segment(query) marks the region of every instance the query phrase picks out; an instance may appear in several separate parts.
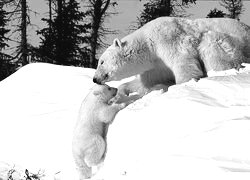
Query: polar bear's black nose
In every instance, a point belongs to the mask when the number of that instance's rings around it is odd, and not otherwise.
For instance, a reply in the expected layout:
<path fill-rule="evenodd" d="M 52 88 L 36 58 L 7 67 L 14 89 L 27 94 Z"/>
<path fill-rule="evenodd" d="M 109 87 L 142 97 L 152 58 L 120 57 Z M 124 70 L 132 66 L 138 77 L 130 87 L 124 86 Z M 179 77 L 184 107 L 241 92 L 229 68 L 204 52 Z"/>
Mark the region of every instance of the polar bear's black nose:
<path fill-rule="evenodd" d="M 93 80 L 94 83 L 99 84 L 100 84 L 98 80 L 96 80 L 98 79 L 94 77 Z"/>
<path fill-rule="evenodd" d="M 93 77 L 93 82 L 97 84 L 102 85 L 103 84 L 99 78 Z"/>

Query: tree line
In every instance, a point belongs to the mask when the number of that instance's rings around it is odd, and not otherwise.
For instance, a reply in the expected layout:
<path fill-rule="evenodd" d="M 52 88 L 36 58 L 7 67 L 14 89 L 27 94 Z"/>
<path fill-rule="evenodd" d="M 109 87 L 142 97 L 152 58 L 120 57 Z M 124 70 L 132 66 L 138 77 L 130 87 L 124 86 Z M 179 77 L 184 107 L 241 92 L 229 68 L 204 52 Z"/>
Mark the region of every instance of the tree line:
<path fill-rule="evenodd" d="M 46 24 L 44 28 L 38 30 L 37 34 L 40 38 L 40 43 L 38 47 L 34 47 L 27 41 L 28 27 L 33 25 L 30 19 L 30 15 L 35 12 L 30 9 L 29 4 L 26 0 L 0 0 L 0 80 L 4 79 L 19 68 L 31 62 L 44 62 L 62 65 L 69 65 L 85 67 L 96 68 L 98 60 L 96 55 L 100 49 L 107 47 L 105 37 L 109 34 L 117 33 L 115 30 L 107 28 L 104 23 L 106 18 L 115 15 L 114 8 L 119 5 L 118 0 L 85 0 L 84 2 L 79 0 L 44 0 L 47 6 L 47 15 L 40 20 Z M 196 5 L 196 0 L 147 0 L 144 5 L 143 9 L 137 18 L 136 29 L 142 26 L 146 23 L 158 17 L 164 16 L 183 17 L 187 17 L 186 9 L 192 4 Z M 221 0 L 220 3 L 228 12 L 226 13 L 215 8 L 208 13 L 207 18 L 218 17 L 227 17 L 239 20 L 240 15 L 243 11 L 243 6 L 241 0 Z M 14 52 L 8 54 L 4 51 L 9 45 L 9 41 L 15 41 L 18 45 L 14 48 Z M 11 38 L 13 34 L 18 34 L 16 39 Z"/>
<path fill-rule="evenodd" d="M 187 17 L 190 15 L 186 13 L 186 9 L 190 7 L 190 5 L 194 5 L 196 4 L 196 0 L 148 0 L 148 2 L 144 4 L 144 8 L 140 15 L 137 19 L 137 26 L 140 27 L 142 26 L 146 23 L 154 19 L 162 16 L 181 17 Z M 221 17 L 228 18 L 239 19 L 244 9 L 243 10 L 243 5 L 242 0 L 217 0 L 219 1 L 221 6 L 225 8 L 228 12 L 223 12 L 223 11 L 216 8 L 212 9 L 207 15 L 206 17 L 209 18 L 223 18 Z"/>

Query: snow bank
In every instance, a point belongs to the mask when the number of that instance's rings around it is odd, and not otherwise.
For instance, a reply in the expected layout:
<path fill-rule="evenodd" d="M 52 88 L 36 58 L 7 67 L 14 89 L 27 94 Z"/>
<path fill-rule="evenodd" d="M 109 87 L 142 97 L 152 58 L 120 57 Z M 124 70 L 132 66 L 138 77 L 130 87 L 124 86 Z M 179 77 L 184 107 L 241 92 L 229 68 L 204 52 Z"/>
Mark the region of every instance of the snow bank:
<path fill-rule="evenodd" d="M 110 180 L 121 179 L 133 180 L 136 179 L 199 179 L 250 179 L 250 146 L 249 142 L 250 132 L 250 68 L 237 73 L 237 75 L 231 75 L 225 72 L 224 76 L 220 76 L 224 72 L 218 72 L 217 76 L 202 79 L 198 82 L 193 81 L 180 85 L 176 85 L 169 88 L 168 92 L 163 94 L 159 91 L 153 92 L 132 104 L 118 114 L 113 124 L 110 126 L 108 136 L 108 150 L 105 162 L 105 166 L 96 178 L 101 178 Z M 238 172 L 237 174 L 233 173 L 224 173 L 227 172 Z"/>
<path fill-rule="evenodd" d="M 66 67 L 40 63 L 36 63 L 25 66 L 15 73 L 0 83 L 0 107 L 1 111 L 0 116 L 0 161 L 8 163 L 10 167 L 15 167 L 19 169 L 20 166 L 32 172 L 36 173 L 40 170 L 45 170 L 45 174 L 53 180 L 54 174 L 58 174 L 69 167 L 73 167 L 73 161 L 71 155 L 71 144 L 72 132 L 79 108 L 81 103 L 92 86 L 92 77 L 94 73 L 94 69 L 87 69 L 72 67 Z M 70 172 L 71 177 L 74 175 Z"/>
<path fill-rule="evenodd" d="M 250 66 L 239 72 L 212 73 L 213 77 L 202 79 L 197 82 L 193 81 L 180 85 L 171 86 L 166 94 L 160 91 L 154 91 L 119 112 L 108 132 L 108 150 L 104 166 L 93 179 L 113 180 L 124 179 L 128 180 L 143 179 L 200 179 L 250 179 L 250 146 L 249 142 L 250 132 Z M 46 175 L 45 179 L 54 179 L 55 175 L 59 179 L 76 179 L 71 151 L 71 145 L 72 131 L 80 104 L 92 86 L 92 77 L 95 70 L 38 63 L 26 66 L 5 80 L 0 83 L 0 140 L 1 144 L 0 151 L 0 160 L 4 165 L 21 167 L 35 173 L 42 169 Z M 0 168 L 0 174 L 7 169 Z M 239 172 L 237 173 L 225 173 L 227 172 Z"/>

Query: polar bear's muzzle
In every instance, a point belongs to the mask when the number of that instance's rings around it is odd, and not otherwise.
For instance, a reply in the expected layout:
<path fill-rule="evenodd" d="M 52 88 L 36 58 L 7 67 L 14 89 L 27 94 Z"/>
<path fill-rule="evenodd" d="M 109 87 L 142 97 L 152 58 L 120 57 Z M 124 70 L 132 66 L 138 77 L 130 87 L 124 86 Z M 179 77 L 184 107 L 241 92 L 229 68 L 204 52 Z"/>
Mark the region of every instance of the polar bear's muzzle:
<path fill-rule="evenodd" d="M 103 83 L 100 81 L 101 80 L 95 77 L 93 77 L 93 82 L 100 85 Z"/>
<path fill-rule="evenodd" d="M 108 73 L 104 74 L 104 75 L 99 77 L 95 75 L 93 78 L 93 82 L 97 84 L 100 84 L 101 85 L 105 83 L 109 77 Z"/>

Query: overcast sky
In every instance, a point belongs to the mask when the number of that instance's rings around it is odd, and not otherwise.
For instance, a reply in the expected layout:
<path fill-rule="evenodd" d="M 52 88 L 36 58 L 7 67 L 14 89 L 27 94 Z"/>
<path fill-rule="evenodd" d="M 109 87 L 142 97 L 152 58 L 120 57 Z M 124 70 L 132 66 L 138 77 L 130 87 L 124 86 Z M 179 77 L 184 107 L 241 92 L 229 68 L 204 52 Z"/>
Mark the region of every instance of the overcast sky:
<path fill-rule="evenodd" d="M 146 0 L 139 2 L 139 0 L 119 0 L 119 6 L 117 7 L 117 11 L 121 14 L 117 14 L 119 15 L 113 17 L 109 20 L 110 24 L 109 26 L 113 28 L 116 28 L 120 30 L 120 33 L 117 35 L 121 37 L 128 33 L 128 29 L 132 22 L 136 20 L 136 18 L 140 13 Z M 196 4 L 192 5 L 191 8 L 187 9 L 187 12 L 191 14 L 190 18 L 202 18 L 206 17 L 210 10 L 215 8 L 220 9 L 226 12 L 227 12 L 219 3 L 218 1 L 197 1 Z M 250 25 L 250 1 L 243 1 L 244 8 L 245 10 L 242 15 L 240 19 L 245 23 L 249 25 Z"/>
<path fill-rule="evenodd" d="M 109 18 L 107 22 L 107 26 L 113 30 L 119 30 L 118 34 L 109 36 L 107 38 L 107 43 L 111 43 L 116 36 L 120 38 L 124 36 L 129 33 L 129 28 L 136 20 L 136 18 L 140 13 L 143 7 L 143 4 L 145 4 L 146 0 L 138 1 L 140 0 L 118 0 L 118 6 L 115 8 L 118 14 Z M 34 45 L 38 45 L 40 39 L 36 35 L 36 31 L 38 28 L 43 26 L 41 19 L 46 14 L 48 7 L 44 0 L 28 0 L 28 4 L 32 10 L 38 12 L 39 14 L 35 16 L 33 15 L 31 19 L 32 23 L 39 27 L 34 26 L 29 29 L 29 42 Z M 187 10 L 188 13 L 193 14 L 190 18 L 201 18 L 206 17 L 210 10 L 215 8 L 220 9 L 226 11 L 220 6 L 218 1 L 205 1 L 201 0 L 196 2 L 192 7 Z M 246 24 L 250 25 L 250 1 L 243 1 L 244 8 L 245 10 L 240 18 Z"/>

